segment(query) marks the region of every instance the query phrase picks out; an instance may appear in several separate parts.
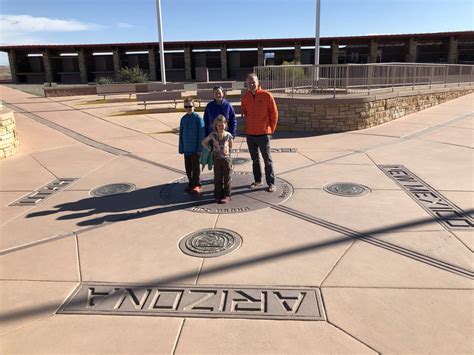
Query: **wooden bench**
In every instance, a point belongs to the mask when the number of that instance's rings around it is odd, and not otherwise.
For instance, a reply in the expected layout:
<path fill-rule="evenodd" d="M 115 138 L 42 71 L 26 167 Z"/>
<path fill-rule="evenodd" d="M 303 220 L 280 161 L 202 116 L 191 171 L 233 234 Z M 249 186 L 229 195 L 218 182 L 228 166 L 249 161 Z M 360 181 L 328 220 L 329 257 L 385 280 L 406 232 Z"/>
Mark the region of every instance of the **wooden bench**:
<path fill-rule="evenodd" d="M 199 107 L 201 107 L 201 102 L 205 100 L 205 102 L 214 100 L 214 91 L 211 89 L 199 90 L 198 88 L 196 98 L 199 103 Z M 225 90 L 224 95 L 225 93 L 225 97 L 227 97 L 231 102 L 230 98 L 236 98 L 236 97 L 240 98 L 242 94 L 242 90 L 235 90 L 240 92 L 237 94 L 228 94 L 228 92 L 232 90 L 231 89 L 229 90 Z"/>
<path fill-rule="evenodd" d="M 165 83 L 167 84 L 159 83 L 148 83 L 148 90 L 149 92 L 162 91 L 171 91 L 184 90 L 184 84 L 182 83 Z"/>
<path fill-rule="evenodd" d="M 98 96 L 103 96 L 105 101 L 105 99 L 106 95 L 110 95 L 129 94 L 129 98 L 130 100 L 132 94 L 136 94 L 136 89 L 135 84 L 112 84 L 110 85 L 99 85 L 96 89 Z"/>
<path fill-rule="evenodd" d="M 212 89 L 216 86 L 220 86 L 225 89 L 232 89 L 232 82 L 227 82 L 223 83 L 197 83 L 197 90 L 206 89 Z"/>
<path fill-rule="evenodd" d="M 197 91 L 196 100 L 198 101 L 199 105 L 200 108 L 201 106 L 201 102 L 204 101 L 209 101 L 214 100 L 214 93 L 212 89 L 200 90 L 199 88 Z"/>
<path fill-rule="evenodd" d="M 206 102 L 214 100 L 214 90 L 198 90 L 196 94 L 196 99 L 199 103 L 199 107 L 201 107 L 201 103 L 202 101 Z M 242 95 L 242 90 L 233 90 L 231 91 L 236 91 L 239 93 L 230 94 L 229 92 L 230 90 L 225 93 L 225 97 L 230 101 L 232 102 L 234 99 L 238 98 L 239 100 Z"/>
<path fill-rule="evenodd" d="M 137 94 L 137 103 L 144 106 L 145 111 L 148 103 L 169 102 L 173 102 L 175 105 L 175 109 L 177 106 L 177 101 L 181 101 L 182 99 L 181 91 L 158 91 L 156 92 Z"/>

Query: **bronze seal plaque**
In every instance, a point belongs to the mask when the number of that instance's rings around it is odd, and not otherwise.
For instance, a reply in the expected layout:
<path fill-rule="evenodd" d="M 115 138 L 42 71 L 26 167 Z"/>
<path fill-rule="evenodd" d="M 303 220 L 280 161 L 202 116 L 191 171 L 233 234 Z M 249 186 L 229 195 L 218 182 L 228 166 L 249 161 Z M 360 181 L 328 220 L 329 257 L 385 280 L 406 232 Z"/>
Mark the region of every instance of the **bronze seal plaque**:
<path fill-rule="evenodd" d="M 240 235 L 230 230 L 210 228 L 197 231 L 187 235 L 180 240 L 179 247 L 185 254 L 192 256 L 207 258 L 220 256 L 231 252 L 239 248 L 242 242 Z"/>
<path fill-rule="evenodd" d="M 344 182 L 337 182 L 339 183 L 334 183 L 326 185 L 322 188 L 327 192 L 338 196 L 349 197 L 353 197 L 365 195 L 371 191 L 368 187 L 359 184 Z"/>
<path fill-rule="evenodd" d="M 113 183 L 115 184 L 110 184 L 101 186 L 90 191 L 90 195 L 95 197 L 99 197 L 113 195 L 122 193 L 126 193 L 135 190 L 136 186 L 136 185 L 129 183 Z"/>

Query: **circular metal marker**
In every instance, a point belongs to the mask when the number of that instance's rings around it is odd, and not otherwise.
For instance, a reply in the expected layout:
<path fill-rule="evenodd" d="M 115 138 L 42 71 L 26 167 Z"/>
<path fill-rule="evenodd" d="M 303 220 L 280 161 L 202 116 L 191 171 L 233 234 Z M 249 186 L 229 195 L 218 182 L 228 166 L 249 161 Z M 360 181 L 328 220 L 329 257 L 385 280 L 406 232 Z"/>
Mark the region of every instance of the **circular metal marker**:
<path fill-rule="evenodd" d="M 136 185 L 129 183 L 117 183 L 113 184 L 110 184 L 101 186 L 90 191 L 90 195 L 92 196 L 99 197 L 129 192 L 134 190 L 136 187 Z"/>
<path fill-rule="evenodd" d="M 205 258 L 216 257 L 229 253 L 239 248 L 242 243 L 242 239 L 240 235 L 230 230 L 224 229 L 215 229 L 211 228 L 209 229 L 205 229 L 194 232 L 183 237 L 179 243 L 179 247 L 183 253 L 192 256 Z"/>
<path fill-rule="evenodd" d="M 232 160 L 232 164 L 235 165 L 240 165 L 250 162 L 250 159 L 249 158 L 245 158 L 240 157 L 236 158 L 233 158 Z"/>
<path fill-rule="evenodd" d="M 214 195 L 214 177 L 212 173 L 201 174 L 201 193 L 198 195 L 192 195 L 184 191 L 188 184 L 188 179 L 184 177 L 170 183 L 161 189 L 160 193 L 160 197 L 164 205 L 175 206 L 194 212 L 217 214 L 224 214 L 248 212 L 269 207 L 280 204 L 290 198 L 293 193 L 293 188 L 291 184 L 276 176 L 275 183 L 276 191 L 271 193 L 267 191 L 268 186 L 264 183 L 260 186 L 256 188 L 251 188 L 250 185 L 254 180 L 253 173 L 247 172 L 233 171 L 231 175 L 232 182 L 231 199 L 229 203 L 223 204 L 216 203 Z"/>
<path fill-rule="evenodd" d="M 327 192 L 338 196 L 349 197 L 354 197 L 361 196 L 367 194 L 372 191 L 369 188 L 363 185 L 353 183 L 343 182 L 337 182 L 339 183 L 334 183 L 326 185 L 322 188 Z"/>

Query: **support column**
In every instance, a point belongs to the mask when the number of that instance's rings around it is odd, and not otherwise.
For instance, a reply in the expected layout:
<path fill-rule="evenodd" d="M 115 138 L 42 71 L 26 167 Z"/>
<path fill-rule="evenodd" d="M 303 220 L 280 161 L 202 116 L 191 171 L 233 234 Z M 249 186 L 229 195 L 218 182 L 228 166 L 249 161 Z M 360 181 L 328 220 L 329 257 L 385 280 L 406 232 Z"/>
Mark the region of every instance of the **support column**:
<path fill-rule="evenodd" d="M 339 46 L 338 42 L 334 41 L 333 41 L 331 45 L 331 63 L 334 64 L 338 64 L 339 58 Z"/>
<path fill-rule="evenodd" d="M 11 72 L 12 82 L 16 84 L 17 83 L 19 83 L 18 75 L 17 74 L 18 70 L 17 65 L 17 59 L 16 52 L 12 49 L 10 49 L 8 54 L 10 71 Z"/>
<path fill-rule="evenodd" d="M 149 73 L 151 82 L 152 81 L 157 81 L 156 68 L 156 62 L 155 47 L 151 46 L 148 50 L 149 71 Z"/>
<path fill-rule="evenodd" d="M 414 38 L 410 38 L 408 44 L 408 48 L 407 53 L 405 58 L 405 62 L 416 62 L 417 60 L 417 42 Z"/>
<path fill-rule="evenodd" d="M 46 49 L 46 50 L 43 51 L 43 61 L 45 72 L 45 81 L 49 83 L 50 83 L 54 81 L 54 78 L 52 64 L 50 55 L 50 51 Z"/>
<path fill-rule="evenodd" d="M 87 63 L 86 54 L 84 49 L 80 49 L 78 52 L 78 61 L 79 65 L 80 79 L 81 83 L 88 83 L 88 78 Z"/>
<path fill-rule="evenodd" d="M 184 49 L 184 53 L 185 71 L 185 77 L 186 81 L 191 81 L 192 79 L 192 59 L 191 57 L 192 51 L 190 46 L 186 46 Z"/>
<path fill-rule="evenodd" d="M 449 41 L 448 54 L 448 63 L 451 64 L 457 64 L 458 62 L 458 40 L 453 37 L 450 37 Z"/>
<path fill-rule="evenodd" d="M 226 45 L 222 45 L 220 49 L 221 70 L 221 79 L 224 80 L 228 79 L 227 57 L 227 49 Z"/>
<path fill-rule="evenodd" d="M 295 59 L 294 57 L 295 64 L 299 63 L 300 65 L 302 61 L 301 42 L 295 42 Z"/>
<path fill-rule="evenodd" d="M 258 44 L 258 66 L 263 66 L 264 64 L 264 51 L 263 46 L 262 44 Z"/>
<path fill-rule="evenodd" d="M 371 40 L 369 46 L 369 58 L 368 62 L 371 63 L 375 63 L 377 62 L 378 48 L 377 42 L 375 40 Z"/>
<path fill-rule="evenodd" d="M 116 48 L 113 51 L 113 58 L 114 72 L 115 80 L 118 81 L 119 79 L 119 73 L 122 66 L 121 53 L 120 49 Z"/>

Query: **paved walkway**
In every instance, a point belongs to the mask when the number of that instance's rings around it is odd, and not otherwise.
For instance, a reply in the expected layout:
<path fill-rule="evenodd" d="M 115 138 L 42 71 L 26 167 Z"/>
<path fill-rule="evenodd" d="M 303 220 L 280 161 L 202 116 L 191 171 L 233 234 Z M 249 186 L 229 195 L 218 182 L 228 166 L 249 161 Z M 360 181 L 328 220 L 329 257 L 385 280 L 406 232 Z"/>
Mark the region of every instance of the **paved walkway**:
<path fill-rule="evenodd" d="M 474 95 L 469 95 L 377 127 L 354 132 L 321 136 L 276 135 L 272 143 L 279 190 L 271 198 L 265 190 L 252 191 L 246 187 L 251 169 L 244 139 L 237 138 L 235 157 L 242 158 L 234 173 L 234 198 L 224 211 L 209 201 L 210 185 L 206 185 L 206 193 L 195 200 L 181 193 L 184 163 L 178 154 L 176 128 L 182 114 L 160 105 L 144 113 L 130 100 L 116 99 L 98 102 L 95 97 L 40 98 L 1 86 L 0 97 L 15 111 L 21 147 L 16 155 L 0 162 L 1 239 L 0 353 L 161 353 L 165 354 L 388 353 L 473 353 L 473 227 L 474 205 L 473 148 Z M 242 239 L 241 247 L 215 258 L 192 257 L 182 252 L 178 246 L 185 235 L 207 228 L 220 228 L 236 232 Z M 15 201 L 57 179 L 77 178 L 35 206 L 7 206 Z M 337 196 L 323 189 L 336 182 L 354 183 L 368 187 L 367 193 L 355 197 Z M 110 183 L 129 183 L 137 186 L 133 192 L 105 197 L 90 196 L 90 190 Z M 209 183 L 212 177 L 207 171 L 202 178 Z"/>

